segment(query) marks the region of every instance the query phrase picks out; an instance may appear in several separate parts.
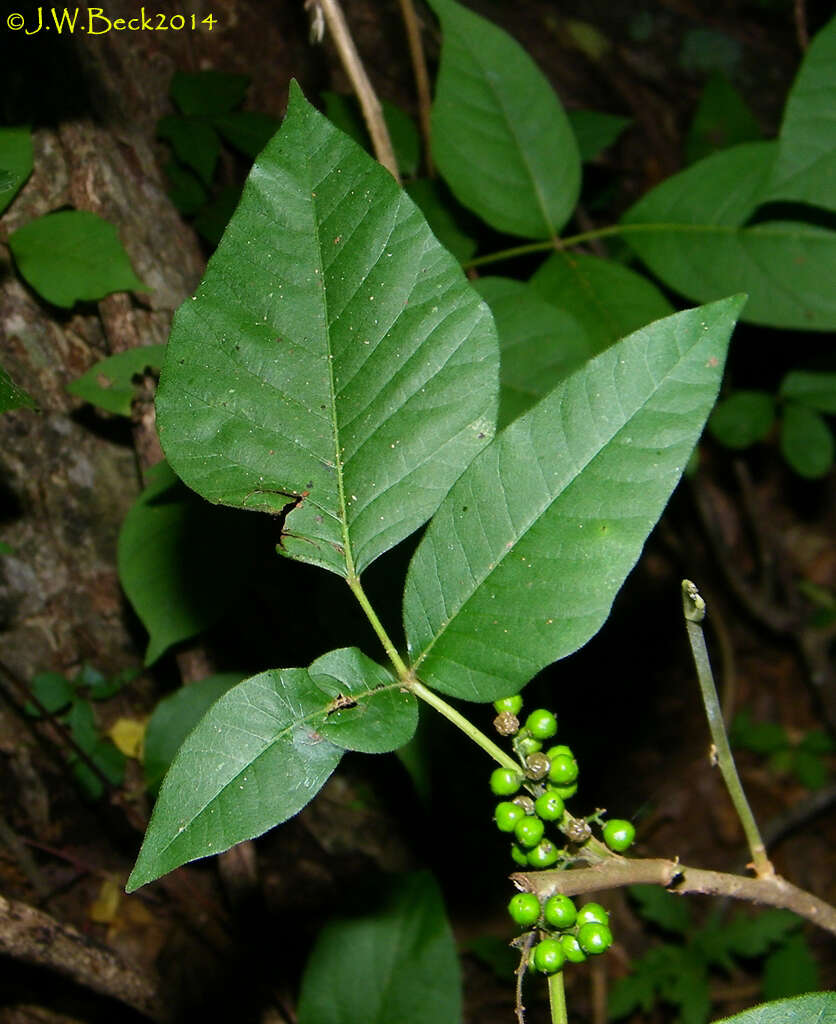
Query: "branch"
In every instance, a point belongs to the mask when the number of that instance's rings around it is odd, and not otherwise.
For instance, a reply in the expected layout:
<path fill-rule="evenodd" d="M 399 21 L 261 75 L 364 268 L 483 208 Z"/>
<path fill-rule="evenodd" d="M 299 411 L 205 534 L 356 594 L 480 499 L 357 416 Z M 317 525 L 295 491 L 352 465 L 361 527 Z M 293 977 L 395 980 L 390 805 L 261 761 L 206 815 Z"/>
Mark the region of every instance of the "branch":
<path fill-rule="evenodd" d="M 419 105 L 419 118 L 424 147 L 426 171 L 429 177 L 434 177 L 434 170 L 431 152 L 431 93 L 425 57 L 421 37 L 420 26 L 412 0 L 398 0 L 406 31 Z"/>
<path fill-rule="evenodd" d="M 125 964 L 113 953 L 97 945 L 74 928 L 27 904 L 0 897 L 0 953 L 21 961 L 56 970 L 80 985 L 132 1007 L 154 1021 L 165 1021 L 170 1017 L 160 994 L 158 979 L 151 973 L 141 973 Z"/>
<path fill-rule="evenodd" d="M 814 895 L 793 885 L 778 875 L 756 878 L 688 867 L 675 860 L 655 859 L 628 859 L 613 857 L 593 867 L 562 871 L 522 872 L 511 875 L 511 880 L 521 890 L 535 893 L 539 898 L 544 899 L 556 892 L 572 895 L 636 884 L 658 884 L 677 894 L 703 894 L 720 895 L 755 903 L 788 909 L 836 935 L 836 909 Z"/>
<path fill-rule="evenodd" d="M 400 183 L 397 165 L 387 127 L 384 120 L 380 103 L 368 78 L 354 43 L 338 0 L 313 0 L 314 4 L 319 7 L 336 46 L 342 63 L 359 101 L 369 133 L 377 160 L 392 174 L 396 181 Z"/>

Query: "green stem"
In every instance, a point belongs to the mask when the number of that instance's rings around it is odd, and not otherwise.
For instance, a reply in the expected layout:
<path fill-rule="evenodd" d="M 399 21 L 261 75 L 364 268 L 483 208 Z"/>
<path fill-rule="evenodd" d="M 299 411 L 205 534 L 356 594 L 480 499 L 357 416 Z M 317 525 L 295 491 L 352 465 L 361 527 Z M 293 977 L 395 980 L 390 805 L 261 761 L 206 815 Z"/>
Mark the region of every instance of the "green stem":
<path fill-rule="evenodd" d="M 385 630 L 367 597 L 360 583 L 359 577 L 349 576 L 347 580 L 349 586 L 361 606 L 401 680 L 406 680 L 409 675 L 409 670 Z"/>
<path fill-rule="evenodd" d="M 765 846 L 742 786 L 731 751 L 706 646 L 701 623 L 705 615 L 705 603 L 694 583 L 685 579 L 682 583 L 683 608 L 688 636 L 692 651 L 713 744 L 713 752 L 741 824 L 749 846 L 755 871 L 759 877 L 774 877 L 774 869 L 767 855 Z"/>
<path fill-rule="evenodd" d="M 560 971 L 548 977 L 548 986 L 551 1017 L 552 1024 L 568 1024 L 568 1020 L 563 979 L 563 972 Z"/>
<path fill-rule="evenodd" d="M 408 684 L 412 692 L 431 706 L 467 735 L 470 739 L 480 747 L 502 766 L 519 773 L 521 770 L 519 762 L 512 758 L 480 731 L 465 717 L 433 691 L 429 689 L 417 680 L 413 679 Z"/>

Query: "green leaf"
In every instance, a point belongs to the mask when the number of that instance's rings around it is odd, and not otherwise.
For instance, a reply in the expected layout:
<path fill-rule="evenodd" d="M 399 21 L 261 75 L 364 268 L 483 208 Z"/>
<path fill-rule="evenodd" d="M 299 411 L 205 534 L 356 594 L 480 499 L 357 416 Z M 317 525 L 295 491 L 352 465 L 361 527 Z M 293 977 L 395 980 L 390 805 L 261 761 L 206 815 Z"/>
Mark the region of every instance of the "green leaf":
<path fill-rule="evenodd" d="M 820 414 L 806 406 L 793 402 L 785 404 L 780 431 L 780 445 L 783 456 L 796 472 L 807 479 L 818 479 L 827 474 L 834 460 L 834 441 L 833 436 L 827 424 Z"/>
<path fill-rule="evenodd" d="M 228 672 L 214 675 L 184 686 L 158 703 L 150 719 L 145 733 L 143 762 L 145 783 L 150 792 L 156 793 L 178 750 L 188 735 L 212 704 L 242 679 L 242 673 Z"/>
<path fill-rule="evenodd" d="M 451 256 L 436 243 L 418 210 L 387 172 L 310 106 L 294 83 L 285 122 L 252 169 L 240 203 L 209 266 L 197 295 L 176 312 L 157 398 L 158 426 L 163 447 L 174 469 L 189 486 L 213 502 L 285 514 L 281 552 L 349 577 L 420 526 L 433 512 L 458 475 L 491 437 L 496 407 L 498 348 L 492 318 Z"/>
<path fill-rule="evenodd" d="M 195 215 L 193 225 L 208 242 L 214 247 L 218 245 L 241 197 L 241 189 L 237 186 L 230 186 L 223 189 Z"/>
<path fill-rule="evenodd" d="M 478 280 L 474 285 L 490 307 L 495 319 L 500 341 L 500 405 L 498 424 L 502 428 L 523 413 L 574 370 L 595 354 L 586 333 L 574 317 L 547 302 L 528 284 L 500 277 L 485 277 Z"/>
<path fill-rule="evenodd" d="M 0 215 L 8 207 L 30 174 L 33 166 L 33 155 L 30 129 L 26 127 L 2 127 L 0 131 L 0 166 L 7 175 L 5 183 L 0 191 Z"/>
<path fill-rule="evenodd" d="M 114 785 L 120 785 L 124 778 L 125 756 L 108 740 L 100 736 L 91 704 L 85 700 L 75 700 L 66 718 L 72 736 L 77 745 L 82 749 L 105 777 Z M 70 762 L 77 782 L 89 797 L 97 800 L 105 789 L 101 779 L 84 760 L 76 756 Z"/>
<path fill-rule="evenodd" d="M 627 267 L 583 253 L 558 252 L 548 258 L 533 276 L 530 283 L 547 301 L 573 316 L 585 331 L 596 354 L 607 348 L 611 343 L 648 324 L 674 312 L 674 308 L 652 283 Z"/>
<path fill-rule="evenodd" d="M 428 0 L 442 24 L 442 51 L 432 115 L 432 154 L 437 167 L 458 200 L 493 227 L 509 234 L 538 239 L 557 235 L 573 211 L 580 191 L 581 165 L 576 142 L 566 114 L 547 79 L 522 47 L 502 30 L 451 0 Z"/>
<path fill-rule="evenodd" d="M 792 770 L 798 780 L 802 785 L 811 790 L 818 790 L 825 786 L 830 776 L 829 768 L 821 755 L 809 752 L 802 749 L 797 749 L 793 752 L 792 761 Z"/>
<path fill-rule="evenodd" d="M 112 676 L 108 677 L 95 670 L 91 671 L 89 666 L 85 665 L 73 681 L 75 688 L 85 687 L 91 700 L 107 700 L 122 690 L 139 675 L 139 669 L 132 667 L 124 669 Z"/>
<path fill-rule="evenodd" d="M 16 385 L 7 372 L 0 365 L 0 413 L 19 408 L 37 408 L 36 401 L 25 391 Z"/>
<path fill-rule="evenodd" d="M 207 202 L 209 193 L 196 175 L 191 171 L 184 167 L 176 160 L 172 159 L 165 166 L 165 172 L 169 182 L 168 194 L 178 211 L 185 216 L 191 216 Z"/>
<path fill-rule="evenodd" d="M 89 300 L 96 301 L 113 292 L 122 291 L 148 291 L 147 287 L 134 274 L 128 257 L 120 242 L 115 226 L 90 212 L 73 210 L 48 214 L 33 221 L 9 235 L 9 244 L 19 271 L 29 284 L 47 301 L 57 306 L 71 308 L 76 301 Z"/>
<path fill-rule="evenodd" d="M 836 414 L 836 373 L 828 372 L 818 372 L 792 371 L 783 378 L 779 390 L 780 396 L 821 412 L 829 414 Z"/>
<path fill-rule="evenodd" d="M 778 154 L 765 200 L 791 200 L 836 210 L 836 18 L 833 18 L 816 36 L 807 51 L 787 102 L 778 143 Z"/>
<path fill-rule="evenodd" d="M 417 700 L 413 695 L 394 686 L 392 677 L 388 671 L 353 647 L 329 652 L 312 663 L 308 670 L 312 680 L 330 699 L 326 717 L 319 730 L 326 739 L 342 748 L 367 753 L 383 753 L 397 749 L 410 741 L 416 729 L 418 720 Z M 364 697 L 360 702 L 353 697 L 355 693 Z"/>
<path fill-rule="evenodd" d="M 740 956 L 749 957 L 761 956 L 777 943 L 785 940 L 790 933 L 797 930 L 802 923 L 798 916 L 787 909 L 764 909 L 754 916 L 737 915 L 724 926 L 727 949 Z M 784 994 L 798 994 L 794 992 Z"/>
<path fill-rule="evenodd" d="M 406 184 L 405 190 L 422 212 L 430 228 L 440 243 L 462 263 L 468 262 L 476 250 L 476 242 L 460 227 L 452 210 L 448 192 L 438 180 L 418 179 Z"/>
<path fill-rule="evenodd" d="M 744 226 L 757 207 L 762 203 L 777 151 L 776 142 L 756 142 L 736 146 L 707 158 L 663 182 L 635 204 L 621 220 L 628 230 L 624 237 L 637 254 L 665 284 L 693 300 L 705 302 L 735 290 L 749 293 L 744 320 L 777 327 L 823 330 L 836 328 L 836 291 L 829 285 L 836 276 L 836 232 L 810 224 L 773 221 Z"/>
<path fill-rule="evenodd" d="M 599 111 L 582 109 L 573 109 L 566 112 L 568 120 L 575 136 L 580 157 L 583 162 L 589 162 L 614 143 L 627 127 L 633 123 L 632 119 Z"/>
<path fill-rule="evenodd" d="M 735 449 L 743 449 L 765 438 L 770 431 L 775 418 L 775 404 L 773 396 L 766 392 L 741 390 L 735 392 L 718 404 L 710 417 L 708 426 L 711 433 L 718 441 L 727 447 Z"/>
<path fill-rule="evenodd" d="M 389 133 L 399 173 L 409 178 L 416 173 L 420 159 L 420 138 L 414 122 L 410 116 L 394 104 L 385 100 L 381 102 L 382 113 Z M 326 115 L 333 124 L 369 152 L 371 152 L 371 143 L 361 111 L 354 97 L 327 91 L 323 91 L 322 97 L 325 102 Z"/>
<path fill-rule="evenodd" d="M 782 999 L 757 1006 L 739 1014 L 716 1021 L 715 1024 L 791 1024 L 836 1024 L 836 992 L 817 992 L 790 999 Z"/>
<path fill-rule="evenodd" d="M 218 853 L 241 841 L 255 837 L 297 813 L 315 796 L 339 762 L 344 747 L 326 738 L 325 733 L 359 749 L 389 748 L 380 732 L 387 725 L 400 731 L 396 743 L 410 732 L 398 716 L 410 717 L 410 707 L 397 682 L 357 652 L 337 651 L 313 664 L 316 679 L 305 669 L 273 669 L 249 678 L 228 690 L 211 707 L 183 743 L 163 783 L 140 854 L 127 886 L 129 892 L 190 860 Z M 367 728 L 361 723 L 363 712 L 344 722 L 330 720 L 339 707 L 335 699 L 338 692 L 361 708 L 369 704 Z"/>
<path fill-rule="evenodd" d="M 768 1000 L 795 996 L 816 990 L 820 984 L 818 965 L 803 934 L 799 932 L 790 936 L 765 959 L 763 978 L 763 997 Z"/>
<path fill-rule="evenodd" d="M 43 672 L 33 677 L 30 683 L 30 688 L 32 692 L 46 711 L 53 714 L 60 711 L 68 705 L 75 698 L 75 690 L 71 682 L 58 672 Z M 41 717 L 41 709 L 31 702 L 27 702 L 24 709 L 26 713 L 35 717 Z"/>
<path fill-rule="evenodd" d="M 583 645 L 605 622 L 613 600 L 680 477 L 716 396 L 728 340 L 743 300 L 735 296 L 708 307 L 686 311 L 650 325 L 613 346 L 575 372 L 530 411 L 512 423 L 463 473 L 429 526 L 410 563 L 404 600 L 405 631 L 414 669 L 423 682 L 443 692 L 482 702 L 517 692 L 539 669 Z"/>
<path fill-rule="evenodd" d="M 217 116 L 212 119 L 213 124 L 222 137 L 234 147 L 250 158 L 255 159 L 279 128 L 280 123 L 277 119 L 263 113 L 250 111 L 237 111 Z"/>
<path fill-rule="evenodd" d="M 157 122 L 157 136 L 170 143 L 177 158 L 181 163 L 195 171 L 205 186 L 211 184 L 220 150 L 220 142 L 217 134 L 211 123 L 204 117 L 165 116 Z"/>
<path fill-rule="evenodd" d="M 748 709 L 743 709 L 735 715 L 730 731 L 730 741 L 734 747 L 746 749 L 762 755 L 770 754 L 788 747 L 789 741 L 786 731 L 779 723 L 771 722 L 754 722 Z"/>
<path fill-rule="evenodd" d="M 742 143 L 760 139 L 762 134 L 758 121 L 743 98 L 721 71 L 715 71 L 707 81 L 688 133 L 686 144 L 686 162 L 691 164 L 717 151 Z"/>
<path fill-rule="evenodd" d="M 303 977 L 298 1009 L 299 1024 L 423 1024 L 459 1024 L 462 1018 L 459 969 L 454 941 L 438 887 L 430 873 L 416 873 L 391 880 L 369 899 L 361 915 L 332 921 L 321 931 L 311 953 Z"/>
<path fill-rule="evenodd" d="M 250 573 L 258 546 L 258 535 L 252 534 L 252 524 L 228 511 L 210 506 L 185 489 L 164 462 L 155 467 L 148 486 L 133 504 L 123 523 L 118 542 L 118 565 L 120 581 L 135 611 L 150 634 L 145 663 L 149 666 L 171 646 L 204 630 L 219 618 L 236 598 Z"/>
<path fill-rule="evenodd" d="M 464 951 L 477 958 L 490 968 L 498 978 L 507 983 L 514 973 L 519 964 L 519 954 L 508 945 L 507 939 L 502 939 L 494 935 L 481 935 L 471 940 Z"/>
<path fill-rule="evenodd" d="M 688 903 L 679 896 L 669 892 L 660 886 L 648 885 L 633 885 L 628 888 L 628 892 L 637 905 L 637 910 L 644 920 L 657 925 L 666 931 L 685 935 L 693 925 Z"/>
<path fill-rule="evenodd" d="M 836 752 L 836 744 L 824 730 L 820 729 L 814 729 L 807 732 L 798 744 L 798 748 L 809 753 L 824 755 Z"/>
<path fill-rule="evenodd" d="M 0 541 L 0 555 L 9 555 L 15 553 L 15 549 L 5 542 Z"/>
<path fill-rule="evenodd" d="M 170 95 L 184 115 L 219 115 L 227 113 L 243 101 L 250 81 L 249 76 L 208 70 L 194 73 L 177 71 L 173 75 L 170 87 Z"/>
<path fill-rule="evenodd" d="M 131 416 L 131 403 L 137 391 L 132 379 L 149 369 L 160 369 L 166 345 L 157 344 L 127 350 L 99 361 L 81 376 L 66 386 L 68 392 L 106 411 L 125 416 Z"/>

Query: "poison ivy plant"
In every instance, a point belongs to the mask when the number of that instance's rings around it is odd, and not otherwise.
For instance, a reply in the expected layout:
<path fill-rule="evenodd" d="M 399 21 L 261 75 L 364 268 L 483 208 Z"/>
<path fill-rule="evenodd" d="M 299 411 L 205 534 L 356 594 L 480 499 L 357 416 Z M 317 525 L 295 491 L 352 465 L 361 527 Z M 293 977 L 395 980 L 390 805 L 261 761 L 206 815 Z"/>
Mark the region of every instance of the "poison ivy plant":
<path fill-rule="evenodd" d="M 836 992 L 821 992 L 804 995 L 791 999 L 780 999 L 754 1008 L 716 1022 L 716 1024 L 786 1024 L 790 1021 L 794 1024 L 834 1024 L 836 1020 Z"/>

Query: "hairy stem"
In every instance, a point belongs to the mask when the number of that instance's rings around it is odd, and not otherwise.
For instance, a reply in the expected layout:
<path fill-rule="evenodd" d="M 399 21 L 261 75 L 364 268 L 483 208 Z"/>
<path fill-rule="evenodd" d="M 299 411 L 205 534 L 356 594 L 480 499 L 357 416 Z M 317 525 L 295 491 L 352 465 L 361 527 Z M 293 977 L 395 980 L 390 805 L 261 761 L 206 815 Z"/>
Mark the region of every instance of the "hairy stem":
<path fill-rule="evenodd" d="M 751 853 L 753 866 L 757 875 L 762 878 L 774 877 L 774 868 L 767 855 L 765 846 L 742 786 L 731 751 L 709 659 L 701 624 L 705 614 L 705 604 L 696 587 L 691 581 L 685 580 L 682 584 L 683 611 L 713 744 L 712 755 L 716 760 L 743 829 Z"/>

